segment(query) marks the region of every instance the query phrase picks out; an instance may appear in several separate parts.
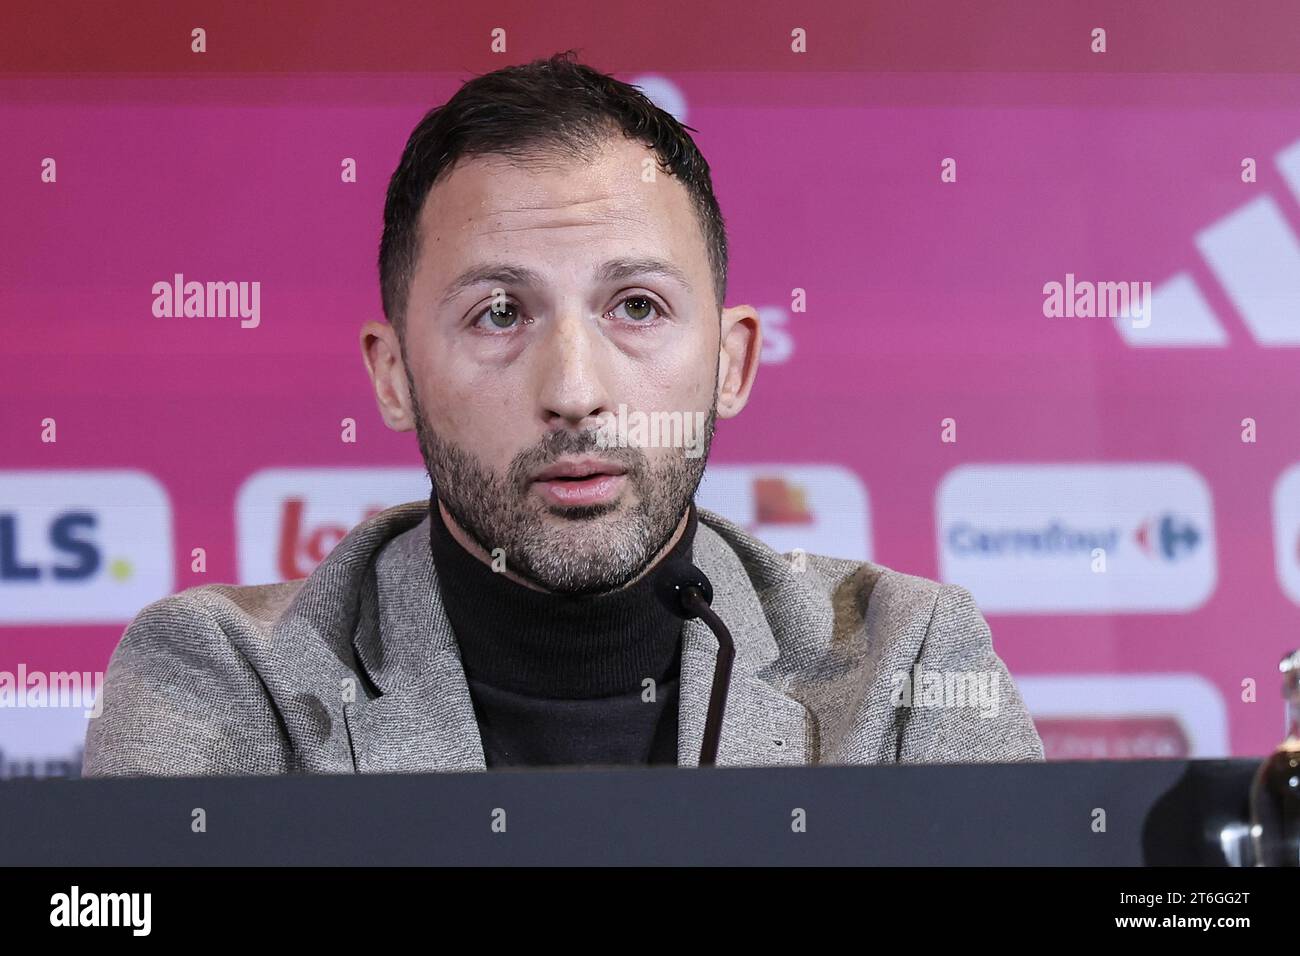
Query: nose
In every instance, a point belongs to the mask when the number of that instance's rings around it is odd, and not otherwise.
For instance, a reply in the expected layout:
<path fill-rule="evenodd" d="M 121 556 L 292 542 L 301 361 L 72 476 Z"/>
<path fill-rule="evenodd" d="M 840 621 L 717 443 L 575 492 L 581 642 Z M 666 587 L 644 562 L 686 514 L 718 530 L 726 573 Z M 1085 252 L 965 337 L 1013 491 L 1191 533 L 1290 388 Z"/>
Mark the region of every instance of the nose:
<path fill-rule="evenodd" d="M 538 400 L 542 415 L 548 427 L 553 429 L 566 427 L 576 429 L 596 427 L 599 416 L 610 410 L 601 359 L 602 341 L 594 322 L 575 309 L 566 309 L 552 324 L 545 337 L 538 355 Z"/>

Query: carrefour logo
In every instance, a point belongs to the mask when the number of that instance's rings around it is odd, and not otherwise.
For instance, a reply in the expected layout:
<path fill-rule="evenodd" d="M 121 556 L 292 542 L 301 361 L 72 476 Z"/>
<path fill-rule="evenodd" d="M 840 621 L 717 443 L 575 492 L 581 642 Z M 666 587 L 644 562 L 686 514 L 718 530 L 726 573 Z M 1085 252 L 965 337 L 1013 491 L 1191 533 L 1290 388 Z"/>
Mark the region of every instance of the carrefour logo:
<path fill-rule="evenodd" d="M 1074 527 L 1056 520 L 1040 527 L 1012 527 L 984 525 L 958 520 L 950 526 L 947 537 L 950 548 L 954 553 L 966 556 L 996 556 L 1020 553 L 1047 554 L 1069 552 L 1090 552 L 1096 548 L 1114 549 L 1121 536 L 1122 530 L 1113 526 L 1096 528 Z"/>
<path fill-rule="evenodd" d="M 941 579 L 968 587 L 985 610 L 1012 613 L 1147 611 L 1188 611 L 1200 606 L 1213 592 L 1217 576 L 1211 498 L 1204 480 L 1185 464 L 1004 465 L 961 466 L 942 481 L 936 501 Z"/>
<path fill-rule="evenodd" d="M 984 527 L 965 521 L 954 522 L 948 530 L 948 543 L 953 553 L 965 556 L 995 556 L 1022 553 L 1045 555 L 1075 553 L 1116 552 L 1127 531 L 1119 525 L 1088 527 L 1074 526 L 1062 520 L 1054 520 L 1043 527 Z M 1204 534 L 1193 521 L 1171 513 L 1140 522 L 1132 532 L 1133 541 L 1141 552 L 1154 559 L 1176 561 L 1190 556 L 1204 540 Z"/>
<path fill-rule="evenodd" d="M 171 507 L 161 486 L 151 476 L 135 471 L 0 472 L 0 623 L 59 622 L 82 623 L 127 621 L 147 604 L 171 593 L 173 586 Z"/>
<path fill-rule="evenodd" d="M 1175 515 L 1167 514 L 1156 519 L 1144 522 L 1139 527 L 1136 533 L 1136 541 L 1142 551 L 1152 557 L 1165 560 L 1175 561 L 1191 556 L 1203 541 L 1204 535 L 1195 522 Z"/>

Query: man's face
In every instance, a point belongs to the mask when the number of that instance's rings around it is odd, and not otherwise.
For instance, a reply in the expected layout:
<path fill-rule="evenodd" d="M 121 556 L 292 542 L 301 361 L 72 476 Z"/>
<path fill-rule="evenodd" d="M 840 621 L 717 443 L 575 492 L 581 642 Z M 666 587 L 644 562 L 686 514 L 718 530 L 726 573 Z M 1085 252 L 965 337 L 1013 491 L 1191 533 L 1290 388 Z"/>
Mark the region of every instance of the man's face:
<path fill-rule="evenodd" d="M 685 187 L 654 166 L 647 148 L 613 137 L 594 155 L 519 166 L 499 156 L 464 160 L 431 190 L 421 216 L 422 246 L 405 316 L 404 367 L 421 450 L 439 498 L 458 526 L 488 552 L 503 548 L 508 570 L 549 590 L 581 594 L 617 588 L 636 577 L 673 535 L 703 474 L 716 415 L 720 351 L 719 314 L 703 235 Z M 596 429 L 615 420 L 622 404 L 628 416 L 674 413 L 685 426 L 706 423 L 693 448 L 671 447 L 671 435 L 661 435 L 657 447 L 600 443 Z M 590 478 L 548 477 L 538 473 L 563 464 Z"/>

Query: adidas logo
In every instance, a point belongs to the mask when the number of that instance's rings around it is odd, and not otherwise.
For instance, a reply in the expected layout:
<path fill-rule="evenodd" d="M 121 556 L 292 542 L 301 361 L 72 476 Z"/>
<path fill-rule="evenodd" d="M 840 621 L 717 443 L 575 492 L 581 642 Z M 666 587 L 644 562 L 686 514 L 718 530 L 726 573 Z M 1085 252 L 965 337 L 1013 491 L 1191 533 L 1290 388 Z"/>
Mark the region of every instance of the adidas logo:
<path fill-rule="evenodd" d="M 1271 195 L 1264 195 L 1250 201 L 1196 234 L 1195 245 L 1256 343 L 1268 347 L 1300 346 L 1300 243 Z M 1189 272 L 1180 272 L 1154 289 L 1150 304 L 1150 320 L 1144 324 L 1120 317 L 1114 323 L 1127 344 L 1134 347 L 1228 347 L 1228 333 Z M 1274 161 L 1293 194 L 1300 200 L 1300 141 L 1280 151 Z"/>

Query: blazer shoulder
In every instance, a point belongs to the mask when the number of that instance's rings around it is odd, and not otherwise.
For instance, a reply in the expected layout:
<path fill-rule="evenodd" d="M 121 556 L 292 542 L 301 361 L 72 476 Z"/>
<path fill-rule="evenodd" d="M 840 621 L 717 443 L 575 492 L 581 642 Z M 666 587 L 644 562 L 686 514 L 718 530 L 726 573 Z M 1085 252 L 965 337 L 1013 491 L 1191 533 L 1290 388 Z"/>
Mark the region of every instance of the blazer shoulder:
<path fill-rule="evenodd" d="M 242 655 L 258 661 L 269 651 L 271 634 L 303 587 L 306 578 L 265 585 L 208 584 L 193 586 L 153 602 L 141 610 L 131 622 L 123 636 L 123 643 L 129 638 L 134 645 L 173 653 L 193 643 L 202 642 L 204 634 L 220 644 L 228 644 Z"/>
<path fill-rule="evenodd" d="M 820 555 L 807 555 L 808 566 L 834 591 L 851 590 L 858 594 L 863 604 L 897 613 L 912 615 L 932 613 L 944 588 L 954 587 L 931 579 L 897 570 L 889 566 L 870 561 L 860 561 Z"/>
<path fill-rule="evenodd" d="M 968 588 L 950 584 L 942 586 L 918 656 L 905 676 L 912 694 L 899 744 L 899 761 L 948 762 L 1003 762 L 1044 760 L 1044 749 L 1033 720 L 1006 665 L 994 649 L 990 629 Z"/>
<path fill-rule="evenodd" d="M 701 511 L 701 517 L 739 558 L 761 602 L 781 651 L 773 672 L 783 686 L 796 688 L 802 702 L 816 713 L 826 762 L 940 762 L 1043 760 L 1042 744 L 1009 672 L 993 648 L 991 633 L 969 590 L 871 562 L 798 551 L 778 552 L 726 519 Z M 904 684 L 923 684 L 906 706 L 894 705 L 894 694 Z M 931 698 L 937 680 L 948 695 L 935 702 Z"/>
<path fill-rule="evenodd" d="M 101 712 L 88 722 L 83 759 L 84 776 L 133 774 L 156 775 L 283 772 L 285 756 L 277 715 L 258 670 L 259 648 L 275 616 L 301 582 L 259 587 L 208 585 L 192 587 L 146 605 L 129 623 L 110 658 L 97 708 Z"/>
<path fill-rule="evenodd" d="M 260 585 L 211 584 L 192 587 L 174 596 L 180 606 L 192 608 L 194 613 L 208 614 L 231 639 L 238 642 L 250 636 L 265 637 L 284 616 L 308 579 L 301 578 L 285 582 Z"/>
<path fill-rule="evenodd" d="M 891 636 L 907 631 L 923 631 L 936 607 L 940 591 L 948 585 L 919 576 L 904 573 L 878 563 L 795 550 L 779 552 L 733 522 L 707 510 L 699 509 L 700 520 L 719 535 L 739 558 L 755 590 L 771 603 L 798 606 L 819 617 L 825 607 L 833 617 L 834 625 L 827 639 L 838 641 L 855 632 L 864 632 L 869 614 L 879 635 Z M 803 627 L 799 631 L 801 642 L 812 638 Z"/>
<path fill-rule="evenodd" d="M 119 650 L 160 653 L 164 651 L 176 652 L 201 644 L 229 642 L 233 636 L 268 629 L 283 609 L 285 596 L 290 596 L 302 582 L 289 582 L 288 585 L 246 586 L 211 584 L 193 586 L 154 601 L 142 608 L 130 621 L 118 645 Z"/>
<path fill-rule="evenodd" d="M 868 699 L 873 699 L 877 724 L 883 718 L 894 759 L 899 762 L 944 763 L 1042 761 L 1045 757 L 1040 737 L 1009 670 L 995 650 L 989 626 L 968 588 L 894 570 L 874 563 L 818 559 L 822 574 L 835 583 L 838 633 L 850 632 L 849 643 L 862 649 L 864 667 L 873 677 Z M 899 707 L 896 696 L 906 686 L 908 703 Z"/>

